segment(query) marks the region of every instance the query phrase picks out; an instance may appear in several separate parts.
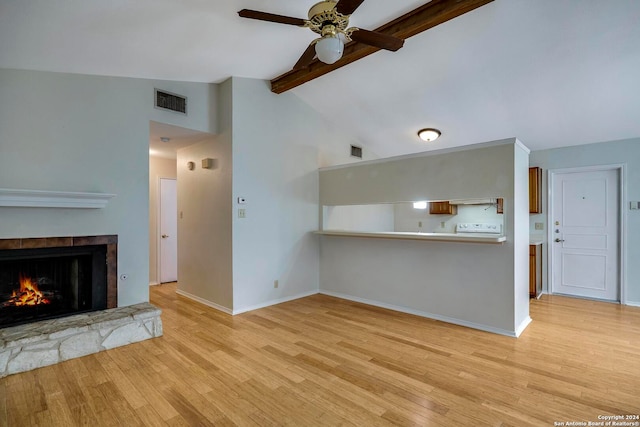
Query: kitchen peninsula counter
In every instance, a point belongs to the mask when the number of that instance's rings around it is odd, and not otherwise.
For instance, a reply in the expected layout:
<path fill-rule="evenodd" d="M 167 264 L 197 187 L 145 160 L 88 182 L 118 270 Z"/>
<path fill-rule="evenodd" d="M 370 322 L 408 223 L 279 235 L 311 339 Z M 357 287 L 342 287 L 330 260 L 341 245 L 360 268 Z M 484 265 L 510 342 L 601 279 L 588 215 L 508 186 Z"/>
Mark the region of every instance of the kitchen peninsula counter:
<path fill-rule="evenodd" d="M 421 240 L 434 241 L 478 243 L 493 244 L 500 244 L 506 241 L 506 236 L 491 234 L 483 234 L 479 233 L 473 234 L 441 233 L 398 232 L 365 232 L 338 230 L 324 230 L 322 231 L 316 231 L 315 234 L 328 236 L 349 237 L 380 238 L 384 239 L 415 240 Z"/>

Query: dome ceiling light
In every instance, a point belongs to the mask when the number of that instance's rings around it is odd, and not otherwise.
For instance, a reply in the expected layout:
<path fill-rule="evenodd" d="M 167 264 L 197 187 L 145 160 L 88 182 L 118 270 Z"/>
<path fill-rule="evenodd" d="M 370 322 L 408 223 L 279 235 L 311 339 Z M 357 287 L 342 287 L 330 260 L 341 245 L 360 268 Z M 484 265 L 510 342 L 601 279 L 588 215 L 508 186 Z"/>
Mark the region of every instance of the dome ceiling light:
<path fill-rule="evenodd" d="M 426 129 L 421 129 L 417 134 L 423 141 L 430 142 L 434 141 L 441 136 L 441 131 L 437 129 L 433 128 L 424 128 Z"/>

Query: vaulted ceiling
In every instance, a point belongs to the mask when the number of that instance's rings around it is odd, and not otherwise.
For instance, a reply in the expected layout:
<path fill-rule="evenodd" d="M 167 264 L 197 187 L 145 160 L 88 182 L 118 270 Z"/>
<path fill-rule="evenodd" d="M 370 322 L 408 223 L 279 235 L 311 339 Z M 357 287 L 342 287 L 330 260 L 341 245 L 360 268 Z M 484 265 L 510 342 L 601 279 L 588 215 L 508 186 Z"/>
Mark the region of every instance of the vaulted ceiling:
<path fill-rule="evenodd" d="M 516 136 L 532 150 L 628 138 L 640 137 L 640 2 L 636 0 L 498 0 L 408 39 L 398 52 L 380 51 L 294 89 L 293 93 L 378 155 L 387 156 L 470 144 Z M 105 75 L 220 83 L 231 75 L 270 80 L 290 70 L 315 35 L 307 29 L 239 18 L 236 11 L 246 8 L 303 18 L 315 0 L 233 0 L 115 0 L 96 2 L 69 0 L 0 0 L 0 67 Z M 426 1 L 366 0 L 351 19 L 351 25 L 373 29 L 421 5 Z M 444 135 L 429 145 L 416 138 L 418 128 L 438 127 Z"/>

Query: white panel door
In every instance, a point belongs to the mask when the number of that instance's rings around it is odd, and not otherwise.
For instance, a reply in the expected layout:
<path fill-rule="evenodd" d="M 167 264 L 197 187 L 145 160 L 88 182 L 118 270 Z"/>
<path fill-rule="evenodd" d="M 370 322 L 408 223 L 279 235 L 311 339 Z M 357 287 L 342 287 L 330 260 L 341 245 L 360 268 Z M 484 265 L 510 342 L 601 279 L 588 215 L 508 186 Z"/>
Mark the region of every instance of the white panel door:
<path fill-rule="evenodd" d="M 160 179 L 160 234 L 159 238 L 160 244 L 160 282 L 164 283 L 177 281 L 177 204 L 176 179 Z"/>
<path fill-rule="evenodd" d="M 618 247 L 619 211 L 618 170 L 612 169 L 583 172 L 554 174 L 552 191 L 553 205 L 552 241 L 549 243 L 552 251 L 552 292 L 608 300 L 619 300 Z"/>

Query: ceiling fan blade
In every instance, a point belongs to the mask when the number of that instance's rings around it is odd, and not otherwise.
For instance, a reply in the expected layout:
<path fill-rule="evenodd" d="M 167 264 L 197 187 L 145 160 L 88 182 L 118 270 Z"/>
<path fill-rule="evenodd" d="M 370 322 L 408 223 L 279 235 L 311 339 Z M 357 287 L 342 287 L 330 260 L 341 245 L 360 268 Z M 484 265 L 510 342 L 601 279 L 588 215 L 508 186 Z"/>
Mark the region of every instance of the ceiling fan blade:
<path fill-rule="evenodd" d="M 404 45 L 404 40 L 399 38 L 376 32 L 362 29 L 357 29 L 349 36 L 352 40 L 383 49 L 393 51 L 399 50 Z"/>
<path fill-rule="evenodd" d="M 252 10 L 244 9 L 238 12 L 239 16 L 241 17 L 259 20 L 285 24 L 297 26 L 305 26 L 307 21 L 303 19 L 285 16 Z"/>
<path fill-rule="evenodd" d="M 345 15 L 349 15 L 353 13 L 365 0 L 339 0 L 335 10 L 341 14 Z"/>
<path fill-rule="evenodd" d="M 307 67 L 313 60 L 316 55 L 315 48 L 315 43 L 311 43 L 307 48 L 292 69 L 297 70 Z"/>

